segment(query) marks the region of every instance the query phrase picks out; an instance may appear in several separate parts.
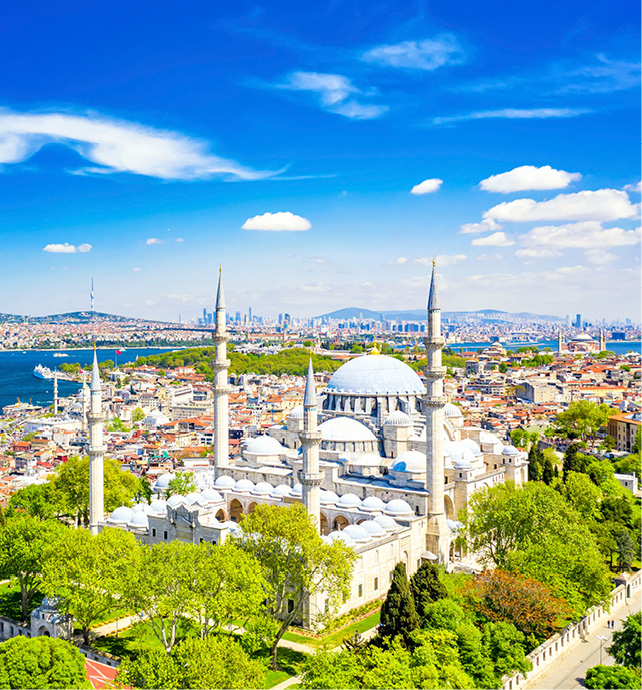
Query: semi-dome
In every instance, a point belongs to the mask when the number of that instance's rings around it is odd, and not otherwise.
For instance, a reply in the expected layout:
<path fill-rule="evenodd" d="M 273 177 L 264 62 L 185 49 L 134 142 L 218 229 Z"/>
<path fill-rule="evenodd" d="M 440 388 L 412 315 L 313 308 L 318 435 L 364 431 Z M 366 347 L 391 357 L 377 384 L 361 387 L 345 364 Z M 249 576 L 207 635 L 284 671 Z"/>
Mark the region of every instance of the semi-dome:
<path fill-rule="evenodd" d="M 591 342 L 594 340 L 589 334 L 585 333 L 579 333 L 579 334 L 572 338 L 571 342 Z"/>
<path fill-rule="evenodd" d="M 366 543 L 371 541 L 371 536 L 369 532 L 360 525 L 352 524 L 348 524 L 342 531 L 343 533 L 348 535 L 354 542 L 359 543 Z"/>
<path fill-rule="evenodd" d="M 359 508 L 361 505 L 361 499 L 356 495 L 352 493 L 346 493 L 341 496 L 338 501 L 336 505 L 341 508 L 345 508 L 349 509 L 354 508 Z"/>
<path fill-rule="evenodd" d="M 367 520 L 359 524 L 359 526 L 368 532 L 372 537 L 377 538 L 385 536 L 385 531 L 381 525 L 373 520 Z"/>
<path fill-rule="evenodd" d="M 187 501 L 185 497 L 181 495 L 175 494 L 170 497 L 167 501 L 167 505 L 173 508 L 186 504 Z"/>
<path fill-rule="evenodd" d="M 519 452 L 517 448 L 516 448 L 512 445 L 505 445 L 502 451 L 502 455 L 507 456 L 515 456 L 519 455 Z"/>
<path fill-rule="evenodd" d="M 373 442 L 377 439 L 370 429 L 363 424 L 349 417 L 336 417 L 323 422 L 319 427 L 319 431 L 322 435 L 322 441 L 326 442 L 329 441 L 347 443 Z"/>
<path fill-rule="evenodd" d="M 244 451 L 256 455 L 280 455 L 286 452 L 286 450 L 276 439 L 266 435 L 248 439 L 244 445 Z"/>
<path fill-rule="evenodd" d="M 402 499 L 393 499 L 387 503 L 383 514 L 393 517 L 408 517 L 414 514 L 408 503 Z"/>
<path fill-rule="evenodd" d="M 258 482 L 252 490 L 252 494 L 258 496 L 270 496 L 273 490 L 273 486 L 267 482 Z"/>
<path fill-rule="evenodd" d="M 161 514 L 166 514 L 166 507 L 167 503 L 163 500 L 155 500 L 150 503 L 150 508 L 154 513 Z"/>
<path fill-rule="evenodd" d="M 328 506 L 336 505 L 339 499 L 338 495 L 332 491 L 321 489 L 320 494 L 320 501 L 321 505 Z"/>
<path fill-rule="evenodd" d="M 459 407 L 452 403 L 446 403 L 444 406 L 444 413 L 445 417 L 450 418 L 458 418 L 463 416 L 463 415 Z"/>
<path fill-rule="evenodd" d="M 149 524 L 148 517 L 147 513 L 143 511 L 135 512 L 127 524 L 131 528 L 137 529 L 148 528 Z"/>
<path fill-rule="evenodd" d="M 220 493 L 216 490 L 209 488 L 205 488 L 201 493 L 201 498 L 207 502 L 212 503 L 221 502 L 223 499 Z"/>
<path fill-rule="evenodd" d="M 254 487 L 254 483 L 248 479 L 242 479 L 237 481 L 234 485 L 234 491 L 240 493 L 251 492 Z"/>
<path fill-rule="evenodd" d="M 369 496 L 362 500 L 361 507 L 362 510 L 368 512 L 382 512 L 385 508 L 385 503 L 379 498 L 375 496 Z"/>
<path fill-rule="evenodd" d="M 462 446 L 468 447 L 475 456 L 482 452 L 479 446 L 473 439 L 467 438 L 460 442 Z"/>
<path fill-rule="evenodd" d="M 375 517 L 373 521 L 379 525 L 387 532 L 393 532 L 397 530 L 399 526 L 391 516 L 385 514 Z"/>
<path fill-rule="evenodd" d="M 326 393 L 345 393 L 350 392 L 371 395 L 405 395 L 410 394 L 421 395 L 425 393 L 425 389 L 419 377 L 410 366 L 395 358 L 385 355 L 365 355 L 351 360 L 340 367 L 332 376 L 326 388 Z"/>
<path fill-rule="evenodd" d="M 421 452 L 413 450 L 409 450 L 398 455 L 393 466 L 392 471 L 414 473 L 426 473 L 426 456 Z"/>
<path fill-rule="evenodd" d="M 303 405 L 298 405 L 293 408 L 288 415 L 288 418 L 294 420 L 303 419 L 304 415 L 304 410 Z"/>
<path fill-rule="evenodd" d="M 272 489 L 271 496 L 274 498 L 280 498 L 291 495 L 291 487 L 284 484 L 280 484 Z"/>
<path fill-rule="evenodd" d="M 387 417 L 384 422 L 384 425 L 388 426 L 403 427 L 407 427 L 412 426 L 412 420 L 409 415 L 400 410 L 396 410 Z"/>
<path fill-rule="evenodd" d="M 223 490 L 227 490 L 231 489 L 235 486 L 236 482 L 231 476 L 225 475 L 221 475 L 215 480 L 214 485 L 217 489 Z"/>
<path fill-rule="evenodd" d="M 133 509 L 126 506 L 120 506 L 113 511 L 107 521 L 108 522 L 116 524 L 127 524 L 131 520 L 135 513 L 134 513 Z"/>
<path fill-rule="evenodd" d="M 344 542 L 346 546 L 354 546 L 355 544 L 354 540 L 344 531 L 333 531 L 328 536 L 328 541 L 335 541 L 339 540 Z"/>

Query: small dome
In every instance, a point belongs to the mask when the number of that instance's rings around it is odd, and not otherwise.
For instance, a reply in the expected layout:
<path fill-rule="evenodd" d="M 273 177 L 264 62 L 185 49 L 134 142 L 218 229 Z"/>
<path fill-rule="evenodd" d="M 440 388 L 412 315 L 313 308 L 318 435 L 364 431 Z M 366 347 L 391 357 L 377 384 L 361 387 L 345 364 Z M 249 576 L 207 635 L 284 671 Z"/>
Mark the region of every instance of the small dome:
<path fill-rule="evenodd" d="M 299 420 L 304 418 L 304 409 L 303 405 L 297 405 L 291 410 L 288 416 L 288 419 Z"/>
<path fill-rule="evenodd" d="M 333 531 L 328 536 L 328 540 L 332 542 L 338 540 L 344 542 L 346 546 L 354 546 L 355 544 L 354 540 L 344 531 Z"/>
<path fill-rule="evenodd" d="M 372 453 L 366 453 L 354 460 L 349 461 L 349 464 L 355 466 L 379 467 L 383 458 Z"/>
<path fill-rule="evenodd" d="M 107 521 L 112 523 L 119 524 L 127 524 L 131 520 L 135 513 L 134 513 L 133 509 L 126 506 L 120 506 L 113 511 Z"/>
<path fill-rule="evenodd" d="M 453 461 L 455 469 L 469 469 L 474 462 L 475 458 L 469 448 L 463 447 L 458 451 L 454 451 L 451 455 L 451 460 Z"/>
<path fill-rule="evenodd" d="M 471 450 L 471 451 L 475 456 L 481 453 L 481 450 L 478 444 L 473 440 L 469 438 L 461 440 L 461 444 Z"/>
<path fill-rule="evenodd" d="M 399 526 L 392 517 L 386 514 L 375 517 L 373 521 L 379 525 L 387 532 L 393 532 L 397 530 Z"/>
<path fill-rule="evenodd" d="M 270 496 L 274 488 L 272 485 L 266 482 L 258 482 L 254 487 L 251 494 L 258 496 Z"/>
<path fill-rule="evenodd" d="M 231 489 L 235 486 L 236 482 L 231 476 L 225 475 L 221 475 L 215 480 L 214 485 L 217 489 L 223 490 L 227 490 Z"/>
<path fill-rule="evenodd" d="M 139 512 L 143 512 L 147 509 L 147 504 L 139 503 L 132 505 L 132 511 L 133 509 L 134 513 Z"/>
<path fill-rule="evenodd" d="M 497 444 L 501 443 L 500 439 L 495 435 L 491 433 L 484 430 L 480 434 L 480 442 L 486 444 Z"/>
<path fill-rule="evenodd" d="M 412 420 L 407 414 L 400 410 L 397 410 L 389 415 L 384 421 L 384 425 L 390 426 L 405 427 L 412 426 Z"/>
<path fill-rule="evenodd" d="M 165 473 L 160 475 L 154 485 L 154 489 L 157 491 L 164 490 L 168 488 L 170 481 L 174 479 L 176 475 L 172 473 Z"/>
<path fill-rule="evenodd" d="M 233 490 L 239 493 L 245 493 L 250 492 L 254 489 L 254 484 L 251 480 L 247 479 L 242 479 L 237 481 L 234 485 Z"/>
<path fill-rule="evenodd" d="M 151 501 L 150 508 L 154 513 L 161 514 L 166 514 L 166 506 L 167 504 L 165 500 L 158 500 Z"/>
<path fill-rule="evenodd" d="M 209 503 L 217 503 L 223 501 L 221 494 L 217 491 L 210 488 L 205 488 L 201 493 L 202 499 Z"/>
<path fill-rule="evenodd" d="M 353 493 L 347 493 L 342 495 L 339 499 L 337 503 L 337 507 L 350 509 L 355 508 L 359 508 L 361 505 L 361 499 Z"/>
<path fill-rule="evenodd" d="M 274 498 L 280 498 L 288 496 L 291 494 L 291 487 L 284 484 L 280 484 L 272 489 L 271 496 Z"/>
<path fill-rule="evenodd" d="M 183 505 L 187 503 L 187 501 L 185 497 L 181 495 L 175 494 L 170 497 L 167 501 L 167 505 L 173 508 Z"/>
<path fill-rule="evenodd" d="M 359 526 L 368 532 L 373 538 L 377 538 L 385 536 L 385 531 L 382 526 L 373 520 L 368 520 L 361 523 Z"/>
<path fill-rule="evenodd" d="M 505 445 L 502 451 L 502 455 L 509 456 L 515 456 L 519 455 L 519 452 L 517 448 L 516 448 L 512 445 Z"/>
<path fill-rule="evenodd" d="M 336 505 L 339 499 L 338 495 L 332 491 L 321 489 L 320 494 L 320 501 L 321 505 L 328 506 Z"/>
<path fill-rule="evenodd" d="M 369 496 L 362 500 L 361 506 L 361 510 L 368 512 L 382 512 L 385 508 L 385 503 L 379 498 L 375 496 Z"/>
<path fill-rule="evenodd" d="M 342 531 L 343 533 L 348 535 L 354 542 L 359 543 L 365 543 L 371 541 L 371 536 L 369 532 L 360 525 L 352 524 L 348 524 Z"/>
<path fill-rule="evenodd" d="M 134 512 L 132 517 L 128 523 L 128 527 L 133 528 L 148 528 L 149 524 L 148 515 L 143 511 Z"/>
<path fill-rule="evenodd" d="M 393 499 L 387 503 L 384 514 L 395 517 L 408 517 L 413 515 L 413 512 L 409 504 L 405 501 L 401 499 Z"/>
<path fill-rule="evenodd" d="M 463 415 L 459 407 L 451 403 L 446 403 L 444 406 L 444 416 L 447 418 L 461 418 Z"/>
<path fill-rule="evenodd" d="M 270 436 L 264 435 L 246 440 L 244 446 L 244 451 L 256 455 L 280 455 L 285 453 L 286 449 L 275 439 Z"/>
<path fill-rule="evenodd" d="M 420 473 L 426 473 L 426 457 L 423 453 L 413 450 L 406 451 L 397 456 L 395 463 L 392 469 L 397 472 Z"/>
<path fill-rule="evenodd" d="M 318 427 L 322 435 L 322 441 L 344 442 L 373 442 L 377 439 L 370 429 L 363 424 L 349 417 L 335 417 L 324 422 Z"/>
<path fill-rule="evenodd" d="M 294 498 L 301 498 L 302 496 L 302 488 L 301 484 L 297 482 L 294 486 L 291 491 L 291 496 Z"/>
<path fill-rule="evenodd" d="M 197 491 L 193 492 L 189 492 L 185 497 L 187 501 L 189 504 L 193 504 L 201 500 L 202 498 L 201 493 Z"/>

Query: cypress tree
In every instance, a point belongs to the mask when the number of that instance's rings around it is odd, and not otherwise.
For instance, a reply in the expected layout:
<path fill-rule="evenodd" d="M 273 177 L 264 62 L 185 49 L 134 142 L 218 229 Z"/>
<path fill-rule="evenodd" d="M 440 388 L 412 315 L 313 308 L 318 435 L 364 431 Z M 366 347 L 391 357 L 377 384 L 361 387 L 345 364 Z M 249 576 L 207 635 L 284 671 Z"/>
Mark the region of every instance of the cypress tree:
<path fill-rule="evenodd" d="M 432 563 L 424 562 L 410 579 L 410 588 L 417 613 L 423 618 L 425 615 L 425 607 L 430 604 L 439 599 L 447 597 L 447 591 L 444 585 L 440 579 L 440 572 L 438 566 Z"/>
<path fill-rule="evenodd" d="M 537 446 L 533 444 L 530 449 L 528 455 L 528 481 L 538 481 L 542 480 L 543 470 L 542 462 L 543 458 L 541 452 Z"/>
<path fill-rule="evenodd" d="M 545 484 L 549 485 L 554 478 L 555 474 L 552 462 L 550 458 L 546 458 L 544 463 L 542 475 L 542 479 Z"/>
<path fill-rule="evenodd" d="M 408 634 L 420 626 L 420 620 L 416 610 L 406 573 L 405 563 L 400 562 L 395 567 L 391 584 L 381 609 L 379 629 L 379 635 L 392 637 L 400 635 L 407 639 Z"/>

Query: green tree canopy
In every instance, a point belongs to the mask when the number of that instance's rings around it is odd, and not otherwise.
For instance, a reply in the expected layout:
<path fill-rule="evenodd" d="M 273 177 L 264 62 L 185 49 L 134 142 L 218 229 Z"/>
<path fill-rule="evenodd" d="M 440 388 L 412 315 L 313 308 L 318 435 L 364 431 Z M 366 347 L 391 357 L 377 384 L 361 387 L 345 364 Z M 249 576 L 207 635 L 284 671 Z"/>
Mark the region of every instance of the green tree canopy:
<path fill-rule="evenodd" d="M 401 635 L 405 638 L 420 625 L 420 619 L 415 608 L 415 604 L 406 572 L 405 564 L 401 562 L 394 567 L 391 583 L 385 600 L 381 608 L 379 631 L 379 635 L 393 637 Z M 424 592 L 422 592 L 422 604 L 424 597 Z"/>
<path fill-rule="evenodd" d="M 410 579 L 410 588 L 417 613 L 422 617 L 425 615 L 426 606 L 433 602 L 446 597 L 448 592 L 441 580 L 439 567 L 435 564 L 424 561 Z"/>
<path fill-rule="evenodd" d="M 611 666 L 599 665 L 588 669 L 584 685 L 586 688 L 598 690 L 605 690 L 626 689 L 639 690 L 640 686 L 640 676 L 634 671 L 628 668 L 617 666 Z"/>
<path fill-rule="evenodd" d="M 622 630 L 614 632 L 613 637 L 613 643 L 608 652 L 613 656 L 618 664 L 629 667 L 639 669 L 642 663 L 641 653 L 642 643 L 642 614 L 640 612 L 630 615 L 625 619 Z"/>
<path fill-rule="evenodd" d="M 33 638 L 18 636 L 0 644 L 0 688 L 6 688 L 20 690 L 27 688 L 54 689 L 60 688 L 81 689 L 91 688 L 85 669 L 85 658 L 73 644 L 64 640 L 41 636 Z"/>
<path fill-rule="evenodd" d="M 142 421 L 145 417 L 146 416 L 144 412 L 141 407 L 136 407 L 132 412 L 132 422 L 135 423 Z"/>
<path fill-rule="evenodd" d="M 604 403 L 599 404 L 586 400 L 571 402 L 568 409 L 558 414 L 553 426 L 555 433 L 560 436 L 567 438 L 578 438 L 585 442 L 589 442 L 593 448 L 599 429 L 607 424 L 610 416 L 617 412 Z"/>
<path fill-rule="evenodd" d="M 196 491 L 196 486 L 193 473 L 184 471 L 178 473 L 174 478 L 170 480 L 168 487 L 165 493 L 165 497 L 168 498 L 173 495 L 187 495 L 188 493 Z"/>

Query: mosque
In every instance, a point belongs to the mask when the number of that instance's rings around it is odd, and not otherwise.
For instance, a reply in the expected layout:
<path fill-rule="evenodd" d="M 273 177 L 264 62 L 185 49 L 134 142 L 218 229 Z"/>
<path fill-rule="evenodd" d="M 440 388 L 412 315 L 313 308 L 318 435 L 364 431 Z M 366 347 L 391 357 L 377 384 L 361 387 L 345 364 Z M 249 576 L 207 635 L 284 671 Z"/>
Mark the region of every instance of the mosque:
<path fill-rule="evenodd" d="M 157 497 L 152 503 L 118 508 L 106 520 L 102 512 L 102 416 L 98 367 L 95 358 L 90 390 L 90 525 L 95 532 L 105 526 L 116 526 L 132 531 L 145 543 L 155 544 L 177 539 L 193 543 L 219 543 L 235 531 L 242 515 L 252 512 L 259 504 L 286 505 L 301 501 L 315 520 L 325 541 L 341 540 L 358 554 L 349 598 L 339 614 L 385 595 L 396 563 L 403 561 L 412 574 L 425 559 L 448 565 L 466 557 L 456 544 L 457 516 L 475 490 L 510 480 L 519 485 L 527 481 L 527 456 L 483 429 L 465 426 L 460 408 L 444 399 L 443 388 L 441 318 L 434 264 L 427 310 L 425 385 L 412 368 L 396 358 L 373 353 L 352 359 L 335 372 L 324 390 L 318 393 L 310 360 L 303 404 L 292 410 L 284 425 L 273 426 L 266 435 L 245 440 L 241 457 L 231 463 L 228 445 L 228 401 L 226 309 L 221 275 L 216 304 L 214 406 L 214 482 L 188 495 L 162 498 L 174 474 L 161 475 L 154 486 Z M 327 609 L 323 594 L 311 599 L 300 623 L 312 627 L 316 614 Z"/>

